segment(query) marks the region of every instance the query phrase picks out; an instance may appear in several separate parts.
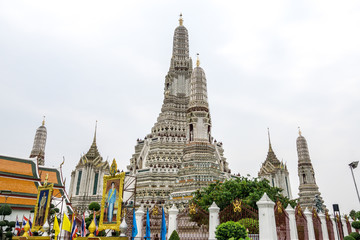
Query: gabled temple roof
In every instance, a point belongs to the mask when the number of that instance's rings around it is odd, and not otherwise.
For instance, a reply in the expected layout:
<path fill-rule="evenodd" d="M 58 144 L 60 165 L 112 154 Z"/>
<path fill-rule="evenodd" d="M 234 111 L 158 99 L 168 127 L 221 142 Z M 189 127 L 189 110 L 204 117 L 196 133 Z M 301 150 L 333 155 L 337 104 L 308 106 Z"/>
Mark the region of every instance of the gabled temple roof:
<path fill-rule="evenodd" d="M 110 168 L 108 163 L 107 161 L 103 161 L 103 159 L 98 150 L 96 142 L 96 134 L 97 126 L 95 126 L 95 131 L 93 141 L 91 146 L 87 153 L 81 157 L 78 164 L 77 163 L 77 167 L 82 166 L 88 164 L 95 166 L 95 168 L 105 168 L 109 169 Z"/>
<path fill-rule="evenodd" d="M 24 159 L 0 155 L 0 192 L 0 203 L 8 203 L 11 207 L 21 209 L 32 209 L 36 203 L 38 188 L 39 185 L 44 182 L 47 174 L 48 174 L 48 183 L 54 183 L 54 187 L 53 196 L 59 198 L 64 196 L 67 203 L 70 204 L 64 190 L 64 186 L 62 182 L 59 169 L 51 167 L 37 166 L 36 160 L 30 159 Z"/>

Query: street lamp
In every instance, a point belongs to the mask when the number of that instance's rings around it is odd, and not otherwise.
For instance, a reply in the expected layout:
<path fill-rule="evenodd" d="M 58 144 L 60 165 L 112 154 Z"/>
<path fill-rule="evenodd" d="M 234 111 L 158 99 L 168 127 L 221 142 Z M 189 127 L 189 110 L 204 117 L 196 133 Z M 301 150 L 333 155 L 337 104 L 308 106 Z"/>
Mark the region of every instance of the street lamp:
<path fill-rule="evenodd" d="M 349 166 L 351 170 L 352 175 L 356 190 L 359 201 L 360 203 L 360 198 L 359 193 L 355 179 L 353 172 L 353 168 L 354 170 L 358 165 L 359 161 L 355 161 L 351 163 L 350 162 Z"/>

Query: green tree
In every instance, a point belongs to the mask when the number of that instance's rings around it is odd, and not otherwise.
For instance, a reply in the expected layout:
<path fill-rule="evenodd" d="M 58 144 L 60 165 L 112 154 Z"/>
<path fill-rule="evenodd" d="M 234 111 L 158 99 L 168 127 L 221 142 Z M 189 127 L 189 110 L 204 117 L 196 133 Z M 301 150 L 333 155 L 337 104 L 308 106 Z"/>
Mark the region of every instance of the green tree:
<path fill-rule="evenodd" d="M 99 211 L 100 209 L 100 204 L 96 202 L 91 202 L 89 205 L 89 210 L 92 211 Z"/>
<path fill-rule="evenodd" d="M 276 187 L 272 187 L 267 180 L 259 180 L 255 178 L 250 179 L 246 177 L 239 177 L 241 178 L 231 179 L 226 181 L 222 183 L 218 181 L 218 182 L 210 184 L 208 187 L 201 189 L 196 192 L 194 197 L 192 201 L 203 209 L 207 211 L 209 206 L 214 202 L 216 203 L 218 207 L 222 210 L 230 204 L 233 200 L 237 199 L 241 199 L 241 200 L 255 209 L 257 209 L 256 202 L 260 200 L 264 193 L 266 192 L 269 197 L 274 201 L 279 200 L 286 209 L 288 204 L 294 207 L 296 206 L 296 200 L 291 200 L 281 194 L 281 189 Z"/>
<path fill-rule="evenodd" d="M 176 230 L 174 230 L 171 235 L 169 239 L 170 240 L 180 240 L 179 236 Z"/>

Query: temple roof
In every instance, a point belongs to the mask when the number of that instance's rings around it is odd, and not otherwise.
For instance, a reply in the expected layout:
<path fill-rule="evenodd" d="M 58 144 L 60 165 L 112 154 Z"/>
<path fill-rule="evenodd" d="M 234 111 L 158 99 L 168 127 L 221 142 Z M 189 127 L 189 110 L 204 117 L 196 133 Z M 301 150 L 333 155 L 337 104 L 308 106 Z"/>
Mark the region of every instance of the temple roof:
<path fill-rule="evenodd" d="M 61 175 L 59 169 L 51 167 L 37 166 L 36 160 L 28 159 L 24 159 L 0 155 L 0 203 L 8 203 L 11 207 L 21 209 L 32 209 L 36 203 L 38 188 L 39 185 L 44 182 L 47 174 L 48 174 L 48 183 L 54 183 L 54 187 L 53 196 L 59 198 L 64 196 L 68 204 L 69 204 L 66 194 L 64 190 L 64 186 L 61 180 Z"/>

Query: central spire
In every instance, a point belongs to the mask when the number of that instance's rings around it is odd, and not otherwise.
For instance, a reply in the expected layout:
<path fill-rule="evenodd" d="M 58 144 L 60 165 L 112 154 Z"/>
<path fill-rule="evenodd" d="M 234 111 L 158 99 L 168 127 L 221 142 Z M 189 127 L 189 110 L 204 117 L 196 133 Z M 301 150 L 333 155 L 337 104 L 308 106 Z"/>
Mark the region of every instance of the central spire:
<path fill-rule="evenodd" d="M 171 64 L 171 69 L 173 69 L 176 71 L 187 71 L 192 68 L 191 64 L 191 60 L 189 56 L 189 42 L 188 33 L 187 29 L 183 26 L 183 21 L 182 14 L 180 14 L 179 25 L 175 30 L 174 32 L 173 43 L 173 50 Z"/>

